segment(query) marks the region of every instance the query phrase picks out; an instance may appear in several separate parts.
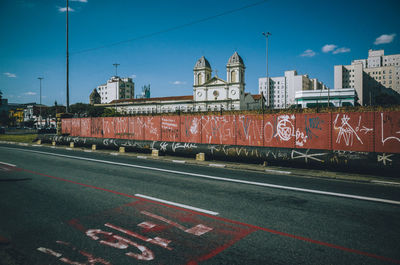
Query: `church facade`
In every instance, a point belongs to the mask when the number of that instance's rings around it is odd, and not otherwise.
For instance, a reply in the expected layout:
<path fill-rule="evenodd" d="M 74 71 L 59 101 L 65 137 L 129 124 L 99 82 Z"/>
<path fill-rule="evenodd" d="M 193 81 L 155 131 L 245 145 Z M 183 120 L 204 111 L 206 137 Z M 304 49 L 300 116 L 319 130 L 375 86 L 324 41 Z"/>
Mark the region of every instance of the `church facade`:
<path fill-rule="evenodd" d="M 245 66 L 242 59 L 236 51 L 229 59 L 226 68 L 226 81 L 216 75 L 212 76 L 213 71 L 209 62 L 204 56 L 197 60 L 193 70 L 193 96 L 181 96 L 164 98 L 130 99 L 112 101 L 110 105 L 116 107 L 119 112 L 130 114 L 143 113 L 158 113 L 182 111 L 187 112 L 235 110 L 248 110 L 261 109 L 264 104 L 262 95 L 253 95 L 245 92 Z"/>

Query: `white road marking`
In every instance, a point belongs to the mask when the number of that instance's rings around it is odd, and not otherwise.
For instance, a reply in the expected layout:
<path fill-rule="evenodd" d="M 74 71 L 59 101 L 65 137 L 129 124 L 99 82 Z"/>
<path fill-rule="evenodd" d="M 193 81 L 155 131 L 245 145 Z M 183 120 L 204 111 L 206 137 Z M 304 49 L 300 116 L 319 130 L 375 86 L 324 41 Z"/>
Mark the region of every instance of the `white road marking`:
<path fill-rule="evenodd" d="M 183 208 L 196 211 L 199 212 L 201 212 L 212 215 L 217 215 L 220 213 L 216 212 L 207 210 L 191 206 L 183 204 L 173 202 L 152 197 L 140 194 L 135 194 L 135 196 L 151 200 L 167 204 L 180 207 Z"/>
<path fill-rule="evenodd" d="M 16 167 L 16 165 L 4 162 L 0 162 L 0 164 L 6 165 L 12 167 Z"/>
<path fill-rule="evenodd" d="M 71 148 L 64 148 L 67 150 L 74 150 Z"/>
<path fill-rule="evenodd" d="M 274 170 L 270 169 L 265 169 L 265 172 L 273 173 L 284 174 L 290 174 L 293 172 L 287 171 Z"/>
<path fill-rule="evenodd" d="M 109 154 L 111 155 L 118 156 L 120 154 L 118 153 L 113 152 L 111 153 Z"/>
<path fill-rule="evenodd" d="M 147 159 L 147 157 L 145 156 L 137 156 L 137 158 L 143 159 Z"/>
<path fill-rule="evenodd" d="M 84 150 L 84 152 L 88 152 L 91 153 L 93 151 L 91 150 Z"/>
<path fill-rule="evenodd" d="M 194 173 L 171 170 L 153 167 L 143 166 L 110 161 L 76 156 L 66 155 L 46 152 L 26 149 L 16 148 L 2 147 L 0 148 L 7 149 L 16 150 L 49 155 L 63 157 L 80 160 L 84 160 L 88 161 L 121 166 L 151 170 L 155 171 L 171 173 L 175 174 L 192 176 L 197 177 L 222 181 L 252 185 L 287 190 L 297 191 L 316 194 L 332 196 L 346 198 L 354 199 L 377 202 L 400 205 L 400 201 L 389 200 L 385 199 L 347 194 L 338 193 L 322 191 L 318 190 L 306 189 L 294 187 L 279 185 L 264 183 L 243 180 L 226 178 Z"/>
<path fill-rule="evenodd" d="M 187 162 L 183 160 L 172 160 L 172 162 L 177 163 L 183 164 Z"/>
<path fill-rule="evenodd" d="M 373 183 L 381 184 L 394 185 L 400 185 L 400 183 L 398 182 L 381 181 L 375 180 L 370 181 Z"/>
<path fill-rule="evenodd" d="M 219 167 L 223 168 L 227 166 L 223 164 L 209 164 L 210 167 Z"/>
<path fill-rule="evenodd" d="M 18 145 L 23 146 L 28 146 L 30 144 L 26 143 L 18 143 Z"/>

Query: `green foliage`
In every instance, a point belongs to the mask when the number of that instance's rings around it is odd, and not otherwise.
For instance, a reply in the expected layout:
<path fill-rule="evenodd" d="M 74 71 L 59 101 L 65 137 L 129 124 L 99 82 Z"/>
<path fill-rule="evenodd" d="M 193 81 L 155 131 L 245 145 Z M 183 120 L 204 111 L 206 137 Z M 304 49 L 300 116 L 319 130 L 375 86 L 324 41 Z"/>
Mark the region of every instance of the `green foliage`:
<path fill-rule="evenodd" d="M 122 116 L 122 114 L 118 112 L 113 108 L 105 108 L 102 117 L 117 117 Z"/>
<path fill-rule="evenodd" d="M 4 134 L 0 135 L 0 140 L 3 141 L 23 142 L 27 143 L 31 143 L 35 140 L 36 140 L 38 135 L 36 134 L 14 134 Z"/>
<path fill-rule="evenodd" d="M 9 113 L 8 112 L 3 110 L 3 111 L 0 112 L 0 125 L 3 126 L 9 126 L 13 124 L 14 122 L 15 124 L 15 118 L 13 117 L 9 117 Z"/>
<path fill-rule="evenodd" d="M 100 117 L 104 115 L 105 111 L 105 107 L 101 106 L 94 106 L 89 104 L 81 103 L 77 103 L 72 105 L 71 104 L 69 112 L 72 114 L 75 114 L 79 116 L 80 117 L 86 117 L 84 116 L 91 117 Z"/>

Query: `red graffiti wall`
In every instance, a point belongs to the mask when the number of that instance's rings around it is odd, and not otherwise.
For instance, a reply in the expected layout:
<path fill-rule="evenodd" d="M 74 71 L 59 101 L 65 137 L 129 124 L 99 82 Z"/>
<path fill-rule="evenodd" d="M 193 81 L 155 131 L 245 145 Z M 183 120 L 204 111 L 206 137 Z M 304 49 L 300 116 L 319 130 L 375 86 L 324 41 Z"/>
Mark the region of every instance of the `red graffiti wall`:
<path fill-rule="evenodd" d="M 144 140 L 155 141 L 160 141 L 161 139 L 161 132 L 160 127 L 161 117 L 159 116 L 145 116 L 143 117 L 144 125 Z"/>
<path fill-rule="evenodd" d="M 74 136 L 106 138 L 114 138 L 155 141 L 182 142 L 224 145 L 262 146 L 271 147 L 294 148 L 354 151 L 367 152 L 400 153 L 400 111 L 390 112 L 359 112 L 325 113 L 275 114 L 221 115 L 191 115 L 157 116 L 115 117 L 95 118 L 76 118 L 62 119 L 62 133 Z"/>
<path fill-rule="evenodd" d="M 72 119 L 62 119 L 61 123 L 62 129 L 62 134 L 71 134 L 72 129 L 71 120 Z"/>
<path fill-rule="evenodd" d="M 130 138 L 129 137 L 129 126 L 128 117 L 116 117 L 114 118 L 115 134 L 115 138 L 126 139 Z"/>
<path fill-rule="evenodd" d="M 264 134 L 264 146 L 273 147 L 279 147 L 294 148 L 295 144 L 295 129 L 296 121 L 295 114 L 273 114 L 271 115 L 264 115 L 264 126 L 263 130 Z"/>
<path fill-rule="evenodd" d="M 398 112 L 375 112 L 375 151 L 377 152 L 400 153 L 400 116 Z"/>
<path fill-rule="evenodd" d="M 306 114 L 296 114 L 296 123 L 295 140 L 295 144 L 296 148 L 315 149 L 331 149 L 331 113 L 308 113 Z"/>
<path fill-rule="evenodd" d="M 103 118 L 99 117 L 100 118 L 91 118 L 91 137 L 94 137 L 99 138 L 103 137 Z"/>
<path fill-rule="evenodd" d="M 181 141 L 184 142 L 201 143 L 202 141 L 201 133 L 202 129 L 201 130 L 202 126 L 201 122 L 202 116 L 198 115 L 199 116 L 183 115 L 185 116 L 181 116 Z"/>
<path fill-rule="evenodd" d="M 91 123 L 91 118 L 81 118 L 80 121 L 80 136 L 85 137 L 91 137 L 91 127 L 92 121 Z"/>
<path fill-rule="evenodd" d="M 263 146 L 263 115 L 236 115 L 236 127 L 237 145 L 258 146 Z"/>
<path fill-rule="evenodd" d="M 139 116 L 135 116 L 137 117 L 129 117 L 129 122 L 128 120 L 129 126 L 129 135 L 128 139 L 140 140 L 144 140 L 144 121 L 143 117 Z"/>
<path fill-rule="evenodd" d="M 364 113 L 332 113 L 332 149 L 335 150 L 363 151 L 370 152 L 374 151 L 374 112 L 366 112 Z"/>
<path fill-rule="evenodd" d="M 115 132 L 114 121 L 114 117 L 107 117 L 103 118 L 103 137 L 106 138 L 115 138 Z"/>
<path fill-rule="evenodd" d="M 82 119 L 76 118 L 72 118 L 71 121 L 71 136 L 79 136 L 81 135 L 80 120 Z"/>
<path fill-rule="evenodd" d="M 235 138 L 236 132 L 235 134 L 236 128 L 235 115 L 223 115 L 219 116 L 215 115 L 208 115 L 206 116 L 202 116 L 202 143 L 213 144 L 220 144 L 235 145 L 236 143 Z"/>
<path fill-rule="evenodd" d="M 180 116 L 165 116 L 161 117 L 161 140 L 164 141 L 180 142 L 181 141 L 180 122 Z"/>

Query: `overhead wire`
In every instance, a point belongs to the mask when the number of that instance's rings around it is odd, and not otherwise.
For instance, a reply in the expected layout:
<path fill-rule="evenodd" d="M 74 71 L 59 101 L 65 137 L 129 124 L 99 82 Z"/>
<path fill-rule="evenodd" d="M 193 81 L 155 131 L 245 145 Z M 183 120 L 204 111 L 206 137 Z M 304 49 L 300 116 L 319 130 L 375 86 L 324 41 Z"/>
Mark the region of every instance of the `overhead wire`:
<path fill-rule="evenodd" d="M 74 52 L 70 52 L 70 55 L 85 53 L 97 50 L 115 46 L 130 42 L 131 42 L 148 38 L 161 34 L 177 30 L 197 24 L 210 20 L 223 16 L 230 14 L 262 4 L 269 0 L 264 0 L 250 4 L 234 9 L 229 10 L 221 13 L 203 18 L 187 23 L 175 26 L 154 32 L 146 34 L 136 37 L 100 46 L 81 50 Z"/>

